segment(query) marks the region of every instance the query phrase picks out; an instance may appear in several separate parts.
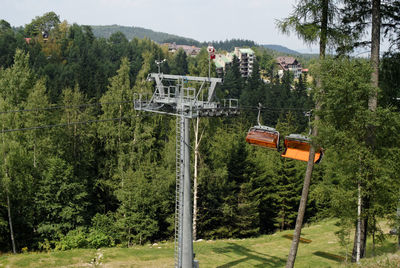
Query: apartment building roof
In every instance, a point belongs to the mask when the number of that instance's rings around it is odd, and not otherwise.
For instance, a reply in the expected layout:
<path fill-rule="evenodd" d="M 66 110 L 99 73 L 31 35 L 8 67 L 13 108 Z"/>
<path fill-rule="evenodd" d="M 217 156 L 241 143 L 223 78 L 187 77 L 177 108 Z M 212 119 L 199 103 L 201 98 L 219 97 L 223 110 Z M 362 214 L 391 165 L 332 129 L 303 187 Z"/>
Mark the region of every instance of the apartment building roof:
<path fill-rule="evenodd" d="M 172 52 L 176 51 L 181 48 L 185 51 L 187 55 L 198 55 L 200 52 L 201 48 L 193 46 L 183 45 L 178 45 L 175 43 L 164 43 L 163 45 L 169 46 L 168 47 L 169 51 L 173 51 Z"/>
<path fill-rule="evenodd" d="M 221 61 L 222 61 L 226 63 L 230 63 L 233 61 L 224 55 L 220 55 L 220 57 L 219 57 Z"/>
<path fill-rule="evenodd" d="M 277 57 L 277 62 L 283 65 L 290 65 L 297 64 L 297 60 L 293 57 L 287 56 L 280 56 L 282 57 Z"/>
<path fill-rule="evenodd" d="M 254 51 L 252 49 L 248 48 L 240 48 L 239 51 L 243 54 L 254 54 Z"/>
<path fill-rule="evenodd" d="M 224 66 L 218 61 L 214 61 L 214 63 L 217 69 L 218 68 L 224 68 Z"/>

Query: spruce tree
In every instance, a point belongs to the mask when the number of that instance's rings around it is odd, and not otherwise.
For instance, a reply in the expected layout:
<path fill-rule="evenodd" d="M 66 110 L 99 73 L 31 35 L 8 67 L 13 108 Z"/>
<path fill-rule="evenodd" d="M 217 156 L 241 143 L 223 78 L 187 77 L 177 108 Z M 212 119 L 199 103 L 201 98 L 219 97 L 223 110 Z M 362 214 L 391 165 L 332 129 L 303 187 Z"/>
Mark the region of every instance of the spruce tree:
<path fill-rule="evenodd" d="M 24 239 L 24 231 L 30 233 L 33 228 L 33 212 L 32 203 L 27 202 L 32 196 L 31 191 L 35 190 L 31 173 L 30 174 L 29 156 L 24 145 L 24 137 L 19 133 L 3 133 L 1 142 L 2 160 L 0 164 L 2 166 L 1 179 L 2 190 L 6 199 L 7 214 L 12 250 L 16 254 L 19 239 Z M 29 55 L 20 50 L 17 50 L 14 59 L 14 65 L 4 70 L 0 70 L 0 100 L 1 110 L 5 111 L 23 109 L 27 98 L 34 84 L 34 75 L 29 66 Z M 20 114 L 12 113 L 2 113 L 2 124 L 1 128 L 3 131 L 21 128 L 25 123 Z M 28 234 L 26 239 L 28 240 L 33 237 Z"/>
<path fill-rule="evenodd" d="M 37 230 L 42 239 L 48 239 L 54 243 L 63 235 L 67 234 L 71 230 L 83 225 L 85 221 L 85 216 L 87 209 L 87 194 L 84 185 L 78 177 L 74 175 L 73 166 L 57 156 L 46 159 L 46 169 L 43 171 L 42 178 L 39 183 L 39 187 L 34 199 L 37 207 L 38 215 L 40 219 Z"/>

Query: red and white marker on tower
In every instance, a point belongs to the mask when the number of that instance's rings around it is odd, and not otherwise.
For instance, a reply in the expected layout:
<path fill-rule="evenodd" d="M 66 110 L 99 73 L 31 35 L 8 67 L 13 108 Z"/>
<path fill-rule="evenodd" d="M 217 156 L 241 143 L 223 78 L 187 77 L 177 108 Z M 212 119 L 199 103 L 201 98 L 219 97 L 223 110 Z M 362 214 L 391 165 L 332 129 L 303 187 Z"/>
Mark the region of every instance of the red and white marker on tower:
<path fill-rule="evenodd" d="M 207 49 L 211 60 L 214 59 L 215 59 L 215 48 L 213 46 L 209 45 Z"/>

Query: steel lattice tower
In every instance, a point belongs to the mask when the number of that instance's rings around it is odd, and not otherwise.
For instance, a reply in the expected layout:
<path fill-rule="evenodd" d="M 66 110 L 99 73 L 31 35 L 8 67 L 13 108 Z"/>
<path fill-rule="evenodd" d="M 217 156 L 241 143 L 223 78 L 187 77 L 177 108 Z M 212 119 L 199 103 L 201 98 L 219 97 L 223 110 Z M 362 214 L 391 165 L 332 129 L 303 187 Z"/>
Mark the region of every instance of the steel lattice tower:
<path fill-rule="evenodd" d="M 190 119 L 198 117 L 206 117 L 235 115 L 239 113 L 238 106 L 238 101 L 235 99 L 224 100 L 223 106 L 220 102 L 213 101 L 215 94 L 216 85 L 222 82 L 222 79 L 218 78 L 199 77 L 176 75 L 170 75 L 159 73 L 151 73 L 148 77 L 148 81 L 155 81 L 155 90 L 151 97 L 146 101 L 142 95 L 135 95 L 134 104 L 136 110 L 177 116 L 176 133 L 176 177 L 175 232 L 175 267 L 180 268 L 189 268 L 194 267 L 193 248 L 192 217 L 191 183 L 190 172 Z"/>

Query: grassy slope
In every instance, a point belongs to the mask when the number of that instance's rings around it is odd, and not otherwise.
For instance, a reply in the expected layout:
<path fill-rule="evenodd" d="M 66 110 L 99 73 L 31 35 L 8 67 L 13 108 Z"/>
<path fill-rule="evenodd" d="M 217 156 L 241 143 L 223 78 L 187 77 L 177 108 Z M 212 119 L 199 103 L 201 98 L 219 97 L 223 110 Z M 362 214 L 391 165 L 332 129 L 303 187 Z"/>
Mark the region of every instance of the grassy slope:
<path fill-rule="evenodd" d="M 130 267 L 173 267 L 174 261 L 174 246 L 172 242 L 151 245 L 139 246 L 131 248 L 103 248 L 98 250 L 92 249 L 85 249 L 46 253 L 34 253 L 0 256 L 0 267 Z M 234 240 L 200 241 L 194 243 L 194 250 L 202 268 L 207 267 L 284 267 L 291 243 L 291 239 L 286 237 L 292 235 L 292 230 L 252 239 Z M 301 243 L 299 249 L 296 261 L 296 268 L 307 267 L 345 267 L 339 257 L 345 257 L 345 249 L 340 246 L 337 237 L 333 234 L 337 228 L 332 221 L 315 224 L 304 228 L 302 237 L 312 241 L 308 243 Z M 382 264 L 392 262 L 385 267 L 392 267 L 394 261 L 399 265 L 400 259 L 399 255 L 386 255 L 375 260 L 369 259 L 364 263 L 370 267 L 382 267 L 382 265 L 376 266 L 378 262 Z M 384 245 L 378 246 L 377 252 L 395 252 L 395 239 L 391 237 Z"/>

